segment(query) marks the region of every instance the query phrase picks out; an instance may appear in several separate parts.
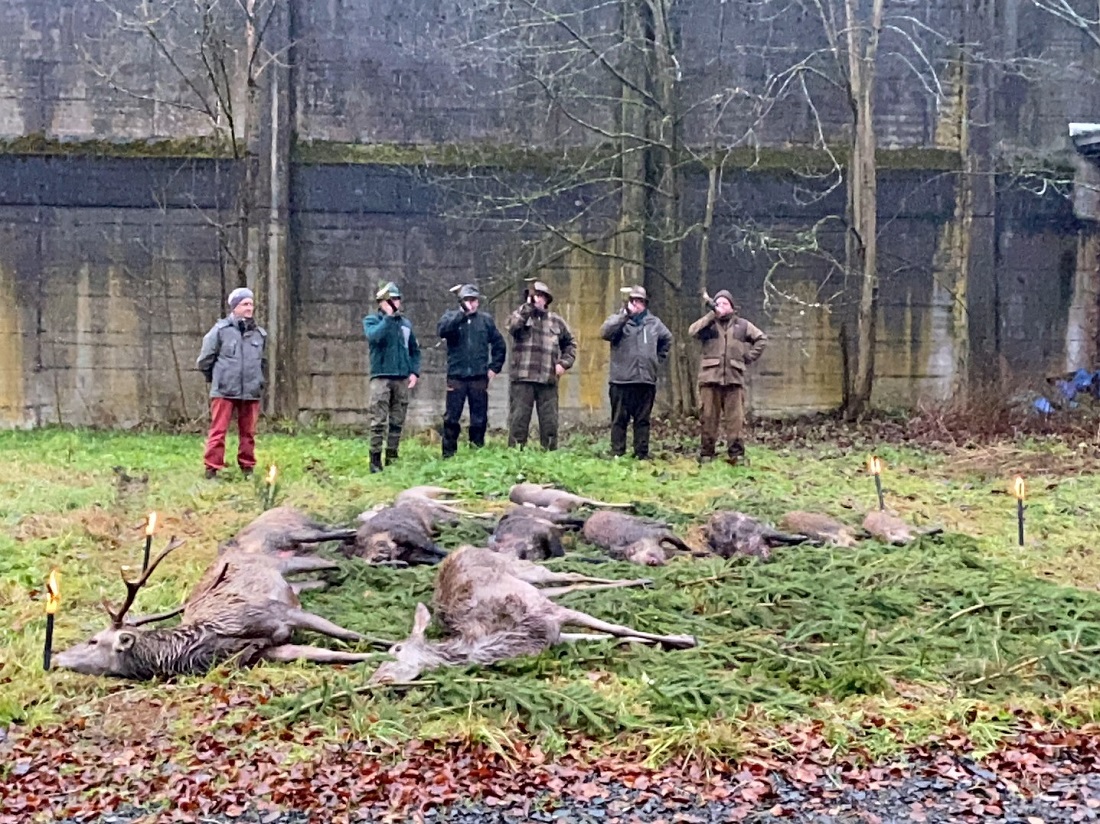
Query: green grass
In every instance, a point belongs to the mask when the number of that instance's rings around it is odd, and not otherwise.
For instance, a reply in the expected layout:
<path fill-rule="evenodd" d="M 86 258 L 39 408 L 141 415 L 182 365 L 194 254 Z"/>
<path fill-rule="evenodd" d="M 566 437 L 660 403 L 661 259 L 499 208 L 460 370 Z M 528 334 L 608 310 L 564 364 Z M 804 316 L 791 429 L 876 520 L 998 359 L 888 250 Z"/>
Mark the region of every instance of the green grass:
<path fill-rule="evenodd" d="M 655 761 L 673 752 L 728 755 L 743 745 L 745 725 L 819 718 L 833 746 L 883 751 L 962 725 L 979 744 L 997 741 L 1021 706 L 1067 721 L 1093 718 L 1100 645 L 1100 566 L 1093 557 L 1092 524 L 1099 522 L 1100 481 L 1092 474 L 1064 475 L 1075 464 L 1076 450 L 1055 440 L 948 455 L 883 447 L 889 504 L 915 522 L 945 526 L 946 535 L 899 549 L 868 542 L 853 550 L 795 547 L 779 551 L 772 562 L 684 559 L 644 574 L 655 579 L 651 589 L 573 594 L 565 602 L 599 616 L 653 631 L 697 634 L 702 644 L 683 653 L 586 643 L 491 667 L 430 672 L 416 689 L 362 691 L 371 666 L 332 669 L 303 665 L 260 666 L 244 673 L 224 670 L 166 685 L 129 685 L 41 669 L 43 608 L 40 589 L 52 565 L 63 571 L 63 602 L 54 644 L 59 650 L 105 626 L 99 599 L 119 597 L 118 565 L 139 565 L 145 512 L 158 511 L 161 543 L 172 533 L 188 538 L 186 547 L 167 560 L 134 609 L 143 613 L 166 609 L 184 598 L 222 541 L 260 512 L 261 485 L 230 472 L 219 482 L 202 481 L 199 436 L 44 430 L 0 433 L 0 723 L 46 723 L 143 690 L 169 700 L 181 718 L 173 734 L 187 737 L 187 713 L 203 706 L 205 685 L 224 683 L 254 695 L 272 727 L 306 718 L 326 733 L 386 743 L 414 736 L 476 740 L 505 750 L 514 736 L 537 735 L 549 750 L 577 734 L 604 741 L 640 742 Z M 605 460 L 606 442 L 576 436 L 558 453 L 508 450 L 499 444 L 443 462 L 426 438 L 403 444 L 401 466 L 370 476 L 366 440 L 334 433 L 262 434 L 259 458 L 279 466 L 279 498 L 333 523 L 344 522 L 407 486 L 428 482 L 453 488 L 475 509 L 499 509 L 516 481 L 552 482 L 596 498 L 636 502 L 641 512 L 666 518 L 697 544 L 699 527 L 714 508 L 737 508 L 770 520 L 795 507 L 821 511 L 856 524 L 876 497 L 861 454 L 824 444 L 817 450 L 750 448 L 751 466 L 735 469 L 676 456 L 646 464 Z M 368 635 L 404 638 L 417 600 L 430 601 L 432 569 L 388 570 L 344 560 L 330 590 L 302 596 L 308 608 Z M 1005 493 L 1016 470 L 1029 473 L 1028 544 L 1015 546 L 1015 502 Z M 445 545 L 479 541 L 485 530 L 467 524 L 442 536 Z M 119 486 L 113 467 L 151 476 L 147 485 Z M 637 578 L 638 568 L 609 562 L 596 574 Z M 591 565 L 569 557 L 555 566 L 592 572 Z M 579 544 L 577 557 L 597 552 Z"/>

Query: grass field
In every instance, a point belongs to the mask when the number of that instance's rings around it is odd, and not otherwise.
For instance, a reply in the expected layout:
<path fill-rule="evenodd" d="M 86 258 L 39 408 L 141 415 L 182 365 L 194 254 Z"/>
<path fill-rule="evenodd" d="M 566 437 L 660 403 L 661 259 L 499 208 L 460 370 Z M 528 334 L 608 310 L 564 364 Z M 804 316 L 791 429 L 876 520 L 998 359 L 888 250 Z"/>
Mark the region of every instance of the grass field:
<path fill-rule="evenodd" d="M 1096 446 L 1055 439 L 936 451 L 880 445 L 889 505 L 917 524 L 943 526 L 945 534 L 899 549 L 867 541 L 855 550 L 794 547 L 778 551 L 773 561 L 682 559 L 652 572 L 653 588 L 569 595 L 566 602 L 602 617 L 653 631 L 697 634 L 700 648 L 680 653 L 587 643 L 484 669 L 434 671 L 415 689 L 361 691 L 372 665 L 333 669 L 304 665 L 267 665 L 162 684 L 130 684 L 42 670 L 43 584 L 53 565 L 64 575 L 54 648 L 61 649 L 106 625 L 100 599 L 120 597 L 119 565 L 139 565 L 145 512 L 158 511 L 158 545 L 174 534 L 188 539 L 139 597 L 135 612 L 170 609 L 187 595 L 222 541 L 260 512 L 262 477 L 247 482 L 234 470 L 214 483 L 201 479 L 200 436 L 45 430 L 0 434 L 0 728 L 96 718 L 96 734 L 109 733 L 113 708 L 153 695 L 169 710 L 146 720 L 150 731 L 187 738 L 190 717 L 224 689 L 232 689 L 244 712 L 260 706 L 271 731 L 289 723 L 315 725 L 320 742 L 347 735 L 384 744 L 415 737 L 473 739 L 504 747 L 515 737 L 536 737 L 549 752 L 576 735 L 601 742 L 642 743 L 653 761 L 675 752 L 734 755 L 747 727 L 813 717 L 833 747 L 877 754 L 962 726 L 979 746 L 993 746 L 1021 710 L 1070 725 L 1095 718 L 1100 660 L 1100 569 L 1094 541 L 1100 518 L 1100 481 L 1092 470 Z M 350 523 L 359 512 L 409 486 L 428 482 L 454 488 L 471 509 L 502 510 L 510 485 L 521 480 L 552 483 L 606 500 L 634 501 L 642 514 L 665 517 L 697 544 L 699 527 L 713 509 L 734 508 L 771 520 L 796 507 L 824 512 L 856 525 L 875 500 L 864 439 L 845 449 L 831 444 L 750 447 L 751 466 L 734 469 L 720 462 L 702 466 L 675 451 L 652 463 L 606 460 L 607 441 L 576 434 L 558 453 L 508 451 L 499 442 L 444 463 L 428 439 L 408 441 L 399 467 L 371 476 L 365 439 L 333 433 L 261 434 L 260 461 L 279 466 L 278 498 L 331 523 Z M 430 599 L 432 570 L 388 570 L 345 560 L 329 591 L 302 595 L 308 608 L 366 634 L 398 639 L 407 635 L 416 601 Z M 1016 546 L 1015 502 L 1009 491 L 1014 473 L 1025 472 L 1029 483 L 1026 546 Z M 483 528 L 466 524 L 442 536 L 446 547 L 484 539 Z M 612 563 L 599 567 L 599 575 L 637 578 L 638 568 Z M 591 565 L 568 557 L 555 566 L 591 571 Z M 116 466 L 132 477 L 149 476 L 147 483 L 121 481 Z M 597 551 L 578 543 L 575 556 L 593 556 Z"/>

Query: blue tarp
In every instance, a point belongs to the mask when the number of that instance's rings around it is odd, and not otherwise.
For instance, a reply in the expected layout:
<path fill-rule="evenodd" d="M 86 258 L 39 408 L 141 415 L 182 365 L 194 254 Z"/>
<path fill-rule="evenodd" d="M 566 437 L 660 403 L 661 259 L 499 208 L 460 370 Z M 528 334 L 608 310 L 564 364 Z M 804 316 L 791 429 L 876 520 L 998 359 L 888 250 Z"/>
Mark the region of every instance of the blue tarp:
<path fill-rule="evenodd" d="M 1080 395 L 1089 395 L 1094 398 L 1100 399 L 1100 371 L 1093 372 L 1083 369 L 1079 369 L 1070 376 L 1054 381 L 1054 385 L 1057 392 L 1053 400 L 1046 397 L 1040 397 L 1033 402 L 1032 408 L 1041 414 L 1049 414 L 1060 408 L 1076 409 L 1079 405 L 1077 400 Z"/>

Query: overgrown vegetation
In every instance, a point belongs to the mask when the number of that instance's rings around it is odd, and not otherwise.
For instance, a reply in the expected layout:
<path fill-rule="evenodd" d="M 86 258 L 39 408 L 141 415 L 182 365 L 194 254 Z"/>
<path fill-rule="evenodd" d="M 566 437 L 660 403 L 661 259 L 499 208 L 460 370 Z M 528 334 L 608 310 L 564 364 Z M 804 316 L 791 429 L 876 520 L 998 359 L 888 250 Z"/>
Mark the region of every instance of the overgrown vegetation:
<path fill-rule="evenodd" d="M 261 480 L 203 481 L 198 436 L 51 431 L 0 435 L 0 725 L 95 718 L 117 694 L 146 691 L 172 707 L 178 735 L 187 737 L 187 716 L 209 700 L 209 684 L 231 684 L 252 697 L 243 710 L 260 706 L 272 733 L 291 721 L 381 744 L 420 737 L 498 742 L 533 734 L 549 750 L 574 736 L 642 742 L 654 760 L 687 749 L 728 755 L 738 749 L 745 724 L 774 723 L 793 716 L 819 718 L 838 747 L 890 748 L 867 718 L 869 710 L 911 720 L 918 739 L 962 719 L 992 742 L 1009 727 L 1003 721 L 1015 708 L 1047 706 L 1066 721 L 1093 717 L 1092 687 L 1100 673 L 1100 573 L 1091 544 L 1100 484 L 1095 476 L 1073 474 L 1088 452 L 1056 439 L 939 453 L 882 444 L 889 504 L 918 524 L 943 525 L 947 534 L 902 549 L 869 542 L 854 550 L 796 547 L 779 551 L 772 562 L 685 559 L 646 573 L 655 581 L 650 589 L 576 593 L 568 601 L 593 614 L 659 632 L 697 634 L 701 647 L 683 653 L 589 642 L 484 669 L 433 671 L 414 689 L 363 689 L 371 667 L 262 666 L 246 672 L 224 670 L 171 685 L 125 685 L 40 669 L 44 619 L 40 589 L 53 564 L 63 571 L 63 603 L 54 643 L 58 649 L 104 626 L 100 597 L 118 597 L 117 566 L 139 563 L 145 512 L 158 511 L 161 542 L 171 533 L 187 537 L 189 546 L 168 560 L 139 600 L 138 611 L 165 610 L 184 597 L 223 540 L 260 511 Z M 519 480 L 551 482 L 606 499 L 635 501 L 640 513 L 666 518 L 696 544 L 700 525 L 714 508 L 737 508 L 771 520 L 794 508 L 816 509 L 856 524 L 875 499 L 864 450 L 777 442 L 751 450 L 749 467 L 698 466 L 668 441 L 666 459 L 648 463 L 606 460 L 607 441 L 578 435 L 559 453 L 508 450 L 497 444 L 443 463 L 427 438 L 403 447 L 401 471 L 369 476 L 366 440 L 334 433 L 261 436 L 261 461 L 279 465 L 279 498 L 332 522 L 344 522 L 410 484 L 431 483 L 452 487 L 476 509 L 501 509 L 510 485 Z M 404 638 L 417 600 L 430 601 L 432 569 L 390 571 L 345 560 L 329 591 L 303 595 L 309 608 L 369 635 Z M 1021 468 L 1030 481 L 1027 546 L 1015 547 L 1015 507 L 1007 485 Z M 580 543 L 558 566 L 591 572 L 596 550 Z M 485 528 L 468 523 L 443 536 L 445 546 L 482 539 Z M 636 567 L 609 562 L 598 567 L 600 576 L 637 577 Z"/>

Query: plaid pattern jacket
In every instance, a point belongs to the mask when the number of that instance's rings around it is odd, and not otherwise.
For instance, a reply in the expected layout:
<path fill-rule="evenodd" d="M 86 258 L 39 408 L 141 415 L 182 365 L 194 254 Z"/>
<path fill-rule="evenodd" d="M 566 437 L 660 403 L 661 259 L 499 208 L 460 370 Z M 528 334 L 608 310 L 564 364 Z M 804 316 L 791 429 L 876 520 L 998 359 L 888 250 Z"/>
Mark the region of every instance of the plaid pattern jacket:
<path fill-rule="evenodd" d="M 542 312 L 526 302 L 511 314 L 507 327 L 514 341 L 511 353 L 509 372 L 509 381 L 526 381 L 545 384 L 556 383 L 555 366 L 560 363 L 565 370 L 571 368 L 575 362 L 577 350 L 576 340 L 564 319 L 554 312 Z"/>

